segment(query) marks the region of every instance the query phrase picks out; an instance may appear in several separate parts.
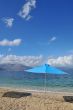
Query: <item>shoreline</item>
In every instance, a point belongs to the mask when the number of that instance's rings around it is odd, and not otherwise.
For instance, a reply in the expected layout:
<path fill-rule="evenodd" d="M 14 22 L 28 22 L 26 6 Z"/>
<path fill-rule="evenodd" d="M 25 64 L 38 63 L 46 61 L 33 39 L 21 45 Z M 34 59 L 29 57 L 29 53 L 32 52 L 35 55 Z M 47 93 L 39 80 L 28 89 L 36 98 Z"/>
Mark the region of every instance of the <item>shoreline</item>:
<path fill-rule="evenodd" d="M 45 93 L 50 94 L 48 93 L 57 94 L 69 94 L 73 95 L 73 92 L 69 92 L 61 91 L 63 92 L 57 91 L 47 91 L 34 89 L 24 88 L 20 87 L 22 88 L 16 87 L 0 87 L 0 89 L 4 89 L 8 90 L 21 92 L 25 92 L 38 93 Z"/>

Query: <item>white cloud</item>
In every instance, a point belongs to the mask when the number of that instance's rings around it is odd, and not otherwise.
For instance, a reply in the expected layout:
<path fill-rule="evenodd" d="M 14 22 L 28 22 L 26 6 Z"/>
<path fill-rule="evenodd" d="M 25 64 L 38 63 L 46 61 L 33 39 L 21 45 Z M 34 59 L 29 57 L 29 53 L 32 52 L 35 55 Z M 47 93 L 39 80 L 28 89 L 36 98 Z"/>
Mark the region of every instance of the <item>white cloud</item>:
<path fill-rule="evenodd" d="M 9 64 L 7 63 L 12 64 L 22 64 L 28 66 L 34 66 L 42 64 L 44 61 L 44 60 L 43 56 L 39 55 L 41 56 L 21 56 L 11 55 L 3 56 L 5 55 L 0 55 L 0 64 Z"/>
<path fill-rule="evenodd" d="M 57 38 L 55 37 L 51 37 L 50 41 L 49 39 L 49 44 L 55 41 L 56 41 Z"/>
<path fill-rule="evenodd" d="M 20 45 L 22 40 L 20 39 L 15 39 L 12 41 L 10 41 L 6 39 L 5 39 L 1 41 L 0 42 L 0 46 L 16 46 Z"/>
<path fill-rule="evenodd" d="M 55 41 L 56 39 L 56 37 L 53 37 L 49 40 L 51 41 Z"/>
<path fill-rule="evenodd" d="M 14 18 L 4 18 L 2 19 L 4 23 L 5 23 L 7 27 L 12 27 L 13 26 Z"/>
<path fill-rule="evenodd" d="M 27 20 L 29 20 L 31 17 L 30 13 L 32 9 L 34 9 L 36 6 L 36 0 L 27 0 L 25 4 L 24 4 L 22 8 L 19 12 L 18 15 L 24 19 Z"/>
<path fill-rule="evenodd" d="M 29 21 L 32 17 L 30 14 L 26 19 L 26 21 Z"/>
<path fill-rule="evenodd" d="M 67 56 L 60 56 L 56 58 L 48 58 L 48 64 L 54 65 L 54 66 L 67 67 L 72 67 L 73 65 L 73 55 L 69 55 Z"/>

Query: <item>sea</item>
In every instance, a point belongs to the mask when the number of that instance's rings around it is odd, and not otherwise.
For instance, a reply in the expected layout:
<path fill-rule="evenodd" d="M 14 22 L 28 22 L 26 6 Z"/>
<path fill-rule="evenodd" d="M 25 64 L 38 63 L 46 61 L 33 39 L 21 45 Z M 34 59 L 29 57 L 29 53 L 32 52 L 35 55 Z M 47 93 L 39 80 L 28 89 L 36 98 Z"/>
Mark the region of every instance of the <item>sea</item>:
<path fill-rule="evenodd" d="M 71 92 L 72 94 L 73 90 L 73 74 L 58 75 L 54 75 L 46 74 L 46 81 L 45 78 L 45 74 L 41 73 L 37 74 L 38 73 L 27 73 L 23 71 L 0 71 L 0 87 L 16 88 L 23 89 L 34 90 L 41 91 L 45 91 L 46 88 L 46 91 L 59 92 Z"/>

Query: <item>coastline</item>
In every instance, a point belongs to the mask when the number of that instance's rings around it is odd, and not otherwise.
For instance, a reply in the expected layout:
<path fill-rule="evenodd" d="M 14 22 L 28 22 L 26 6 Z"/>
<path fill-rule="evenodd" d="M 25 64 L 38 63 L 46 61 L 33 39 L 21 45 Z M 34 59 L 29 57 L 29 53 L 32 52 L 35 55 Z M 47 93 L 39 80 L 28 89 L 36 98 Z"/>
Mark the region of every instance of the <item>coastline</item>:
<path fill-rule="evenodd" d="M 50 91 L 40 90 L 27 88 L 23 87 L 25 88 L 20 87 L 22 88 L 16 87 L 0 87 L 0 89 L 8 90 L 21 92 L 25 92 L 38 93 L 43 93 L 44 94 L 45 93 L 50 94 L 48 93 L 57 94 L 66 94 L 71 95 L 69 94 L 73 95 L 73 92 L 69 92 L 61 91 L 62 92 L 58 91 Z"/>

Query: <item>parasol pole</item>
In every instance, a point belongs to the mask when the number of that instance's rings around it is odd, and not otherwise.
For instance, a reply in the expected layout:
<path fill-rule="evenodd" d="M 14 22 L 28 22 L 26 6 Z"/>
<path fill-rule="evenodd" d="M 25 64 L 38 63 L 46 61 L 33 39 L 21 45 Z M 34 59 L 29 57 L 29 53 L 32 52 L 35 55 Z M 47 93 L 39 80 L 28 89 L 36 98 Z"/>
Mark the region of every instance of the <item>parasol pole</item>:
<path fill-rule="evenodd" d="M 47 79 L 46 81 L 47 76 L 46 78 L 47 72 L 47 67 L 46 67 L 45 78 L 45 84 L 44 88 L 45 96 L 46 98 L 46 87 Z M 44 65 L 46 66 L 46 64 Z"/>

